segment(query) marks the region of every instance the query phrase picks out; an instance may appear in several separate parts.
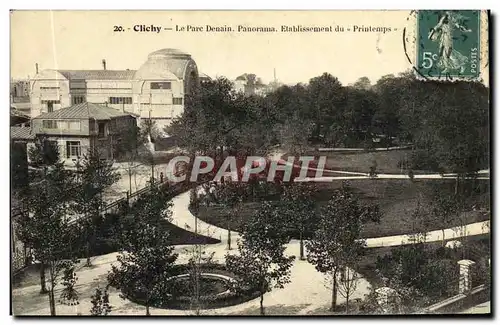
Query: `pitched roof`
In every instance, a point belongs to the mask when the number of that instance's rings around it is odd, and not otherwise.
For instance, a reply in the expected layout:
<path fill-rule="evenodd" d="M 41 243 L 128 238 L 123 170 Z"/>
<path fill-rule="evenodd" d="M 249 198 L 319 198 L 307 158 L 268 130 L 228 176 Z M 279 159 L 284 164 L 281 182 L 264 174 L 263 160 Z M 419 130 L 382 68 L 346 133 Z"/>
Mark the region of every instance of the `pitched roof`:
<path fill-rule="evenodd" d="M 16 117 L 25 118 L 29 120 L 30 118 L 29 116 L 22 112 L 16 109 L 11 107 L 10 112 L 10 116 L 12 117 Z"/>
<path fill-rule="evenodd" d="M 84 102 L 84 103 L 77 104 L 69 107 L 60 109 L 52 112 L 41 114 L 33 119 L 85 119 L 108 120 L 118 117 L 123 116 L 131 116 L 132 114 L 118 110 L 113 108 L 91 103 Z"/>
<path fill-rule="evenodd" d="M 60 73 L 67 79 L 92 80 L 132 80 L 136 70 L 56 70 Z"/>
<path fill-rule="evenodd" d="M 31 127 L 23 127 L 11 126 L 10 129 L 10 135 L 11 139 L 18 140 L 25 140 L 34 139 L 34 135 L 31 131 Z"/>

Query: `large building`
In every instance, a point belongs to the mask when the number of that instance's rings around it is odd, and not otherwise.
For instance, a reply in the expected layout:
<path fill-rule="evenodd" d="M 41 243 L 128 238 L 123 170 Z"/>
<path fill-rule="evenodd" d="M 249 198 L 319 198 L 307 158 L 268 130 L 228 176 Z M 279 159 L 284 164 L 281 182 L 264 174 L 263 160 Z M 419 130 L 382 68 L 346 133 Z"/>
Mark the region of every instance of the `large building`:
<path fill-rule="evenodd" d="M 139 117 L 154 120 L 161 130 L 183 112 L 185 96 L 199 81 L 197 65 L 190 55 L 175 49 L 162 49 L 149 54 L 147 61 L 140 66 L 138 70 L 106 70 L 106 60 L 102 60 L 102 70 L 43 70 L 36 74 L 30 83 L 31 116 L 36 117 L 44 113 L 48 113 L 70 106 L 86 102 L 104 105 L 123 112 L 133 113 Z"/>
<path fill-rule="evenodd" d="M 111 159 L 116 158 L 116 145 L 136 124 L 136 118 L 130 114 L 119 110 L 104 106 L 85 102 L 51 112 L 43 113 L 31 120 L 31 127 L 11 127 L 11 141 L 19 143 L 24 142 L 28 147 L 32 146 L 36 136 L 42 136 L 58 146 L 60 157 L 65 163 L 72 165 L 92 148 L 98 149 L 102 158 Z"/>

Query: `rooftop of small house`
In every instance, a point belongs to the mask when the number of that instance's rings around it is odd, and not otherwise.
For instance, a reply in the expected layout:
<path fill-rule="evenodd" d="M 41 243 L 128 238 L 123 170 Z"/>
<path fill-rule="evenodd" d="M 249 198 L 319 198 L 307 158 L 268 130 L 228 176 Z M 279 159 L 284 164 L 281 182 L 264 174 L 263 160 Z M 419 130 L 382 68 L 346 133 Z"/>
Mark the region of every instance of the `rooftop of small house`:
<path fill-rule="evenodd" d="M 51 112 L 41 114 L 33 119 L 86 119 L 105 120 L 109 120 L 120 117 L 127 116 L 133 116 L 133 114 L 102 105 L 85 102 L 84 103 L 76 104 L 72 106 L 64 108 Z"/>

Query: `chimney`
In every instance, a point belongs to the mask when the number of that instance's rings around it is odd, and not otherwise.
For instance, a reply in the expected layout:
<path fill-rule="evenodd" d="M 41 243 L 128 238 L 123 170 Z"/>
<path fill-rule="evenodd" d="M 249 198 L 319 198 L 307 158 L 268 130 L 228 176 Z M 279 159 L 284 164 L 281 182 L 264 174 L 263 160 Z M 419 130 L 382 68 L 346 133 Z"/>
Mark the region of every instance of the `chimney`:
<path fill-rule="evenodd" d="M 104 58 L 102 61 L 103 70 L 106 70 L 106 61 Z"/>
<path fill-rule="evenodd" d="M 35 66 L 36 70 L 36 74 L 40 73 L 39 72 L 38 63 L 36 63 Z"/>

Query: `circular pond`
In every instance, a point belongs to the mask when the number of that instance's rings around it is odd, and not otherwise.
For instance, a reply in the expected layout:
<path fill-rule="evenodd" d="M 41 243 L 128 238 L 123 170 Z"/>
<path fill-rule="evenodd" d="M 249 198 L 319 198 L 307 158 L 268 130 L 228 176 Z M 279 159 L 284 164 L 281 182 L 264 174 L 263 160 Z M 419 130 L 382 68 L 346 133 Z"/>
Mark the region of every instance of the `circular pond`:
<path fill-rule="evenodd" d="M 199 275 L 198 288 L 196 288 L 196 281 L 192 278 L 190 274 L 183 274 L 175 276 L 169 279 L 171 283 L 171 291 L 169 294 L 174 297 L 188 297 L 193 296 L 197 289 L 200 293 L 200 297 L 202 298 L 230 293 L 231 284 L 230 282 L 235 280 L 230 277 L 218 274 L 202 273 Z"/>
<path fill-rule="evenodd" d="M 186 310 L 199 308 L 204 309 L 218 308 L 240 304 L 255 298 L 259 296 L 259 292 L 254 288 L 238 288 L 236 278 L 234 274 L 226 269 L 225 265 L 219 264 L 203 264 L 199 265 L 200 276 L 198 282 L 192 274 L 192 267 L 184 264 L 175 266 L 174 275 L 166 279 L 165 287 L 165 291 L 161 293 L 162 297 L 153 297 L 151 305 L 158 308 L 175 309 L 181 309 Z M 146 304 L 145 303 L 146 292 L 132 287 L 122 291 L 125 296 L 132 301 L 142 305 Z M 195 292 L 199 292 L 198 296 Z"/>

